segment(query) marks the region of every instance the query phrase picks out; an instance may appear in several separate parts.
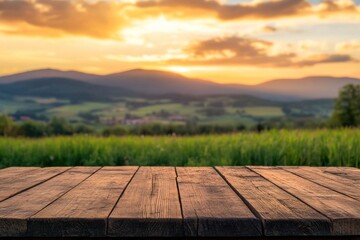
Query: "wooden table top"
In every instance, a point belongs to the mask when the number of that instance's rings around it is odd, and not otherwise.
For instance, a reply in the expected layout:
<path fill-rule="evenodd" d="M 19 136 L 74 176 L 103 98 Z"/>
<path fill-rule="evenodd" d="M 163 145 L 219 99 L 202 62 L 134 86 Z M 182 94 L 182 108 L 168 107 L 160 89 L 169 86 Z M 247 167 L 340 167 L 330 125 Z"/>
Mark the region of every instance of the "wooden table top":
<path fill-rule="evenodd" d="M 125 167 L 54 167 L 50 168 L 22 167 L 14 167 L 0 170 L 0 237 L 22 236 L 35 237 L 220 237 L 307 236 L 360 236 L 360 169 L 351 168 L 274 167 L 134 167 Z"/>

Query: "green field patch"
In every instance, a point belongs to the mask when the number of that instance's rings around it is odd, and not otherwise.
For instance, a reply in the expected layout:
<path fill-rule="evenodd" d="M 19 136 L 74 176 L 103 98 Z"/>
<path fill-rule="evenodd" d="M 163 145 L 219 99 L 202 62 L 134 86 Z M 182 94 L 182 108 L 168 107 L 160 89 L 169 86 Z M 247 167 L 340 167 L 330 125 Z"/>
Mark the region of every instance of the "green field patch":
<path fill-rule="evenodd" d="M 37 98 L 39 99 L 35 99 L 35 102 L 39 104 L 48 104 L 59 103 L 63 103 L 67 102 L 63 100 L 59 101 L 58 99 L 54 98 Z"/>
<path fill-rule="evenodd" d="M 154 100 L 150 100 L 149 102 L 153 104 L 164 104 L 171 103 L 171 100 L 169 99 L 158 99 Z"/>
<path fill-rule="evenodd" d="M 73 105 L 69 105 L 53 108 L 49 110 L 48 111 L 49 114 L 54 116 L 65 117 L 69 117 L 69 118 L 78 116 L 79 113 L 85 112 L 89 112 L 101 110 L 109 107 L 109 104 L 103 103 L 97 103 L 87 102 L 89 103 L 85 103 Z"/>
<path fill-rule="evenodd" d="M 40 108 L 40 106 L 34 103 L 30 103 L 24 102 L 14 101 L 0 100 L 0 113 L 12 114 L 18 111 L 25 110 L 33 109 L 35 110 Z"/>
<path fill-rule="evenodd" d="M 143 116 L 162 111 L 167 111 L 171 113 L 174 113 L 188 115 L 196 114 L 196 110 L 197 109 L 192 106 L 185 106 L 181 104 L 177 104 L 176 103 L 172 104 L 161 104 L 153 105 L 136 109 L 136 110 L 131 111 L 131 115 L 132 114 L 140 116 Z"/>
<path fill-rule="evenodd" d="M 221 103 L 224 106 L 232 105 L 233 104 L 235 100 L 233 98 L 224 96 L 219 96 L 221 97 L 215 97 L 207 98 L 205 102 L 207 104 L 205 105 L 217 104 Z"/>
<path fill-rule="evenodd" d="M 285 116 L 284 112 L 283 112 L 282 108 L 278 107 L 246 107 L 244 108 L 240 108 L 239 110 L 245 115 L 256 117 L 280 117 Z"/>
<path fill-rule="evenodd" d="M 230 115 L 229 114 L 225 115 L 212 117 L 201 118 L 199 122 L 199 124 L 212 125 L 237 125 L 242 124 L 248 127 L 254 125 L 256 122 L 252 119 L 248 117 L 236 116 Z"/>
<path fill-rule="evenodd" d="M 233 107 L 227 107 L 225 108 L 227 113 L 232 114 L 242 114 L 246 111 L 244 109 Z"/>
<path fill-rule="evenodd" d="M 101 109 L 95 110 L 97 111 L 93 113 L 101 117 L 123 117 L 129 111 L 126 107 L 124 102 L 118 102 L 118 103 L 106 105 L 108 106 L 106 108 L 99 110 Z"/>
<path fill-rule="evenodd" d="M 39 104 L 45 105 L 48 104 L 61 103 L 66 104 L 70 102 L 68 100 L 64 100 L 55 98 L 45 98 L 27 97 L 16 97 L 15 100 L 21 102 L 33 102 Z"/>
<path fill-rule="evenodd" d="M 123 97 L 125 98 L 121 98 L 125 101 L 140 102 L 146 102 L 147 100 L 143 98 L 128 97 Z"/>

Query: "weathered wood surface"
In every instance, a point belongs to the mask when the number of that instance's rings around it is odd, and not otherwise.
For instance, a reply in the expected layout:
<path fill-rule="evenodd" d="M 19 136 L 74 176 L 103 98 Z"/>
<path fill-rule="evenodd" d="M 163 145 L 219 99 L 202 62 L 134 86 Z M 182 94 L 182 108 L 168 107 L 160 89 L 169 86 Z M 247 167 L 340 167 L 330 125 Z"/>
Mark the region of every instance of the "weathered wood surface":
<path fill-rule="evenodd" d="M 331 234 L 331 224 L 329 219 L 288 193 L 284 191 L 258 174 L 244 167 L 217 167 L 218 170 L 235 190 L 240 195 L 245 199 L 257 214 L 256 215 L 262 220 L 266 236 L 276 236 L 329 235 Z"/>
<path fill-rule="evenodd" d="M 360 185 L 355 180 L 344 178 L 334 174 L 330 174 L 323 170 L 318 168 L 304 167 L 286 167 L 284 169 L 293 173 L 301 177 L 305 178 L 318 184 L 345 195 L 356 199 L 360 200 Z"/>
<path fill-rule="evenodd" d="M 184 218 L 185 234 L 189 236 L 200 236 L 204 237 L 224 236 L 228 237 L 241 236 L 256 236 L 261 235 L 261 226 L 260 222 L 251 211 L 215 170 L 211 168 L 182 168 L 177 168 L 179 189 L 180 196 Z"/>
<path fill-rule="evenodd" d="M 350 168 L 331 167 L 326 167 L 324 168 L 318 168 L 318 170 L 320 170 L 324 172 L 325 173 L 338 176 L 344 178 L 357 181 L 358 186 L 360 183 L 360 169 Z"/>
<path fill-rule="evenodd" d="M 360 235 L 360 202 L 354 199 L 344 195 L 299 176 L 280 168 L 251 167 L 253 168 L 250 168 L 265 178 L 296 197 L 322 214 L 330 219 L 332 224 L 332 234 L 337 235 Z"/>
<path fill-rule="evenodd" d="M 126 167 L 122 168 L 112 167 L 104 167 L 88 178 L 76 187 L 30 218 L 28 233 L 30 235 L 55 237 L 56 236 L 87 236 L 92 237 L 105 236 L 107 229 L 107 219 L 120 196 L 137 169 L 137 167 Z"/>
<path fill-rule="evenodd" d="M 67 171 L 62 174 L 26 191 L 20 193 L 0 203 L 0 236 L 20 236 L 28 234 L 27 227 L 28 219 L 47 206 L 78 184 L 91 174 L 96 169 L 77 167 Z M 46 173 L 50 169 L 44 169 Z"/>
<path fill-rule="evenodd" d="M 77 167 L 34 168 L 14 167 L 0 170 L 0 237 L 26 236 L 35 238 L 40 237 L 238 237 L 255 237 L 260 239 L 268 236 L 277 238 L 286 237 L 322 237 L 327 240 L 333 237 L 344 237 L 344 239 L 355 239 L 360 236 L 360 170 L 352 168 L 269 167 L 206 167 L 200 168 L 172 167 Z"/>
<path fill-rule="evenodd" d="M 176 173 L 174 167 L 141 167 L 129 185 L 118 203 L 115 207 L 109 219 L 109 236 L 140 237 L 183 236 L 182 225 L 182 217 L 176 181 Z"/>
<path fill-rule="evenodd" d="M 0 202 L 20 192 L 28 189 L 51 178 L 56 176 L 56 175 L 60 174 L 69 169 L 68 167 L 58 167 L 56 168 L 48 168 L 44 169 L 36 168 L 30 168 L 29 171 L 25 168 L 16 168 L 11 171 L 6 173 L 2 173 L 0 179 Z"/>

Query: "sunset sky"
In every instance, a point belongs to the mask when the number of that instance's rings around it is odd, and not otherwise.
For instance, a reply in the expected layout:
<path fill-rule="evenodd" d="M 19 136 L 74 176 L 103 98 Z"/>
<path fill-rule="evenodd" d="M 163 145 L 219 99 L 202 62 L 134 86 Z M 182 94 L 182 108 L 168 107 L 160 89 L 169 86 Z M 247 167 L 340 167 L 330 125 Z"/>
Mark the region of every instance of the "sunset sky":
<path fill-rule="evenodd" d="M 207 79 L 223 83 L 237 83 L 254 84 L 276 78 L 295 78 L 313 75 L 326 75 L 360 77 L 360 0 L 186 0 L 37 0 L 0 0 L 0 75 L 42 68 L 54 68 L 64 70 L 75 70 L 101 74 L 123 71 L 134 68 L 157 69 L 173 71 L 192 77 Z"/>

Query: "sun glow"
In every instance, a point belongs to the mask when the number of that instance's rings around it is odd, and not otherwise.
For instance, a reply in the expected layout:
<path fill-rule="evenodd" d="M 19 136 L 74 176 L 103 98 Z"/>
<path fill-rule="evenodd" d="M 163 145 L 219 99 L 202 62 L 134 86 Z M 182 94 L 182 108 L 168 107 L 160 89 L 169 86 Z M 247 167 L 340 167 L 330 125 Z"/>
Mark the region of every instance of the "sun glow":
<path fill-rule="evenodd" d="M 151 33 L 164 33 L 173 32 L 181 29 L 187 27 L 186 23 L 180 21 L 170 20 L 165 17 L 166 16 L 158 16 L 160 17 L 144 20 L 134 21 L 133 25 L 128 28 L 126 28 L 119 32 L 119 33 L 123 35 L 126 40 L 127 35 L 128 36 L 142 36 Z"/>
<path fill-rule="evenodd" d="M 270 79 L 285 78 L 296 78 L 315 75 L 324 75 L 360 77 L 359 63 L 360 57 L 360 13 L 360 0 L 336 0 L 332 1 L 318 0 L 289 1 L 285 0 L 202 0 L 186 1 L 164 0 L 159 1 L 121 0 L 83 0 L 65 1 L 49 0 L 45 1 L 35 0 L 22 1 L 0 0 L 0 75 L 36 69 L 48 68 L 83 71 L 102 74 L 107 74 L 135 68 L 154 69 L 175 72 L 196 79 L 204 79 L 222 83 L 235 83 L 256 84 Z M 267 8 L 273 4 L 279 8 Z M 25 6 L 20 9 L 19 2 Z M 297 5 L 302 2 L 309 3 Z"/>
<path fill-rule="evenodd" d="M 178 66 L 169 66 L 171 67 L 166 67 L 165 70 L 170 71 L 176 72 L 179 73 L 187 73 L 191 71 L 192 70 L 188 67 Z"/>

